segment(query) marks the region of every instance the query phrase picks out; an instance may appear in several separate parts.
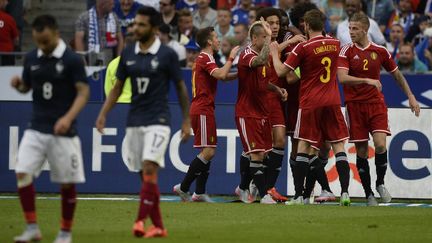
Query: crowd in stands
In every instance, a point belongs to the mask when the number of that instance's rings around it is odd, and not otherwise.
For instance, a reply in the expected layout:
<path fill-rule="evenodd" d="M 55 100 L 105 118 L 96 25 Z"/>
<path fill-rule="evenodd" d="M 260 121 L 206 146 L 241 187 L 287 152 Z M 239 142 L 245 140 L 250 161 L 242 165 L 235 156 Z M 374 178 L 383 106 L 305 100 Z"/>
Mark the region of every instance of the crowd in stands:
<path fill-rule="evenodd" d="M 248 43 L 248 26 L 254 22 L 258 11 L 264 7 L 272 6 L 281 10 L 292 20 L 289 24 L 289 31 L 295 34 L 299 32 L 291 11 L 297 5 L 308 1 L 314 4 L 327 15 L 326 29 L 327 33 L 341 40 L 341 45 L 351 43 L 348 26 L 348 20 L 354 13 L 362 11 L 370 17 L 371 26 L 368 33 L 370 40 L 380 45 L 386 46 L 397 62 L 404 66 L 403 70 L 418 72 L 432 71 L 432 0 L 376 0 L 374 5 L 374 1 L 353 0 L 183 0 L 87 0 L 88 10 L 78 17 L 75 24 L 75 39 L 72 44 L 76 51 L 91 52 L 96 56 L 92 59 L 97 63 L 87 63 L 93 65 L 101 62 L 105 65 L 119 54 L 125 45 L 126 29 L 133 21 L 136 12 L 139 7 L 145 5 L 153 7 L 162 13 L 164 25 L 161 29 L 160 36 L 164 43 L 172 47 L 176 51 L 183 66 L 190 68 L 199 51 L 194 38 L 198 29 L 213 26 L 220 39 L 222 46 L 221 50 L 216 57 L 218 64 L 223 65 L 231 47 L 238 45 L 245 47 Z M 19 40 L 14 30 L 3 28 L 0 23 L 0 51 L 9 51 L 11 43 L 16 44 Z M 1 19 L 6 14 L 5 7 L 0 7 Z M 1 3 L 8 0 L 0 0 Z"/>

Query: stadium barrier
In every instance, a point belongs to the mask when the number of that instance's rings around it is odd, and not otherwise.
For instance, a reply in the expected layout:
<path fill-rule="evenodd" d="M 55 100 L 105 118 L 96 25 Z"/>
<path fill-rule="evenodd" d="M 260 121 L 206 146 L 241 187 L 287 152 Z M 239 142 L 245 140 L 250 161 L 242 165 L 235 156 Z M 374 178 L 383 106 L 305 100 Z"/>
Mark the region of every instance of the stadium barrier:
<path fill-rule="evenodd" d="M 388 138 L 389 167 L 386 177 L 386 184 L 395 198 L 417 198 L 432 199 L 432 139 L 432 109 L 423 109 L 419 118 L 415 117 L 408 108 L 389 108 L 389 114 L 392 136 Z M 87 182 L 78 187 L 79 192 L 92 193 L 135 193 L 139 191 L 139 177 L 134 173 L 128 172 L 121 155 L 125 123 L 128 105 L 118 104 L 109 115 L 105 135 L 99 134 L 93 126 L 101 105 L 101 101 L 93 100 L 85 108 L 78 118 L 78 128 L 82 143 Z M 239 181 L 239 172 L 238 158 L 242 152 L 241 143 L 234 122 L 234 106 L 232 101 L 236 96 L 236 83 L 220 84 L 218 97 L 224 101 L 216 106 L 216 118 L 218 130 L 218 149 L 212 164 L 211 173 L 208 184 L 208 192 L 212 194 L 232 194 Z M 19 141 L 30 119 L 32 106 L 29 101 L 30 95 L 10 97 L 17 94 L 9 86 L 10 77 L 0 67 L 0 114 L 0 150 L 0 192 L 16 191 L 14 170 Z M 165 159 L 165 169 L 161 171 L 160 184 L 162 193 L 170 193 L 174 184 L 180 182 L 190 163 L 198 151 L 192 148 L 192 139 L 185 143 L 180 142 L 181 113 L 177 103 L 171 101 L 170 106 L 172 114 L 172 136 Z M 425 82 L 428 76 L 415 75 L 407 77 L 421 103 L 426 104 L 432 91 L 432 83 Z M 355 166 L 355 151 L 352 144 L 346 144 L 351 170 L 351 178 L 350 195 L 361 197 L 363 193 Z M 277 186 L 282 193 L 293 194 L 292 178 L 288 166 L 287 156 L 285 156 L 282 170 Z M 44 170 L 36 182 L 36 189 L 41 192 L 58 192 L 58 186 L 49 183 L 49 174 Z M 339 194 L 339 183 L 333 155 L 326 168 L 331 186 L 335 193 Z M 400 99 L 395 99 L 399 95 L 391 93 L 386 95 L 391 101 L 389 107 L 404 107 L 405 101 L 402 94 Z M 371 171 L 375 171 L 372 146 L 370 152 Z M 171 89 L 170 100 L 175 102 L 175 90 Z M 10 73 L 19 74 L 20 70 L 9 70 Z M 384 87 L 395 83 L 384 83 Z M 90 73 L 98 70 L 89 68 Z M 92 93 L 103 91 L 95 91 L 92 84 Z M 372 173 L 372 183 L 376 179 Z M 286 150 L 289 155 L 289 143 Z M 319 194 L 319 185 L 315 191 Z M 44 166 L 46 171 L 49 166 Z"/>

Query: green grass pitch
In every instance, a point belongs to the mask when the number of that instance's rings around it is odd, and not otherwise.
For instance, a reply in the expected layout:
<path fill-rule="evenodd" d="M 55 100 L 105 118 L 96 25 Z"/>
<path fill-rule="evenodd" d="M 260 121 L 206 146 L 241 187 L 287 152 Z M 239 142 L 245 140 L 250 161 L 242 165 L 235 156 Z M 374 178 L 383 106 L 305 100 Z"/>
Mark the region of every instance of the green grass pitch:
<path fill-rule="evenodd" d="M 168 238 L 150 240 L 158 242 L 311 242 L 432 242 L 432 208 L 357 207 L 323 206 L 318 205 L 298 206 L 270 205 L 231 203 L 218 203 L 212 204 L 194 203 L 162 202 L 161 207 L 165 225 L 168 230 Z M 148 241 L 147 239 L 137 239 L 132 236 L 131 229 L 138 205 L 137 201 L 82 201 L 78 202 L 73 231 L 73 241 L 79 243 L 95 242 L 110 243 Z M 18 199 L 2 199 L 0 203 L 0 242 L 11 242 L 14 235 L 20 234 L 24 226 L 24 221 Z M 38 221 L 43 235 L 43 242 L 52 242 L 58 230 L 60 217 L 60 200 L 37 200 Z"/>

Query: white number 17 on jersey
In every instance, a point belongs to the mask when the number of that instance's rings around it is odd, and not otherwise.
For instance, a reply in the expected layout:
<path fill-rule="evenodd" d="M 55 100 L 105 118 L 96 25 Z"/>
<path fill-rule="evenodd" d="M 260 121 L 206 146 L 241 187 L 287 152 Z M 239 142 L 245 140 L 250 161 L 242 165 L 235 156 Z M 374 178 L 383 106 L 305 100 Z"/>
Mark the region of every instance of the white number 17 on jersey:
<path fill-rule="evenodd" d="M 137 84 L 137 89 L 139 94 L 144 94 L 146 92 L 148 85 L 150 81 L 150 79 L 146 77 L 138 77 L 136 78 Z"/>

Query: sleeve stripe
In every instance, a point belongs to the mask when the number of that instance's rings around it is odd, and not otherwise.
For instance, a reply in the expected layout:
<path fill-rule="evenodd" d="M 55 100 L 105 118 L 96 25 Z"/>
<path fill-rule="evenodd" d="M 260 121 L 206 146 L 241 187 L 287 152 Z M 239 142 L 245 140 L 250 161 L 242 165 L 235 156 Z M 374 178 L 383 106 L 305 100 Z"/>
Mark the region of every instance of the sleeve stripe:
<path fill-rule="evenodd" d="M 295 68 L 294 68 L 288 64 L 284 63 L 283 64 L 292 70 L 295 70 Z"/>
<path fill-rule="evenodd" d="M 250 68 L 253 61 L 257 56 L 255 56 L 251 58 L 249 62 L 249 66 Z"/>
<path fill-rule="evenodd" d="M 220 68 L 215 68 L 210 71 L 210 75 L 212 75 L 212 73 L 218 69 Z"/>
<path fill-rule="evenodd" d="M 343 66 L 339 66 L 336 68 L 341 69 L 349 70 L 349 68 Z"/>
<path fill-rule="evenodd" d="M 395 72 L 398 68 L 396 65 L 396 68 L 389 72 L 391 73 Z"/>

